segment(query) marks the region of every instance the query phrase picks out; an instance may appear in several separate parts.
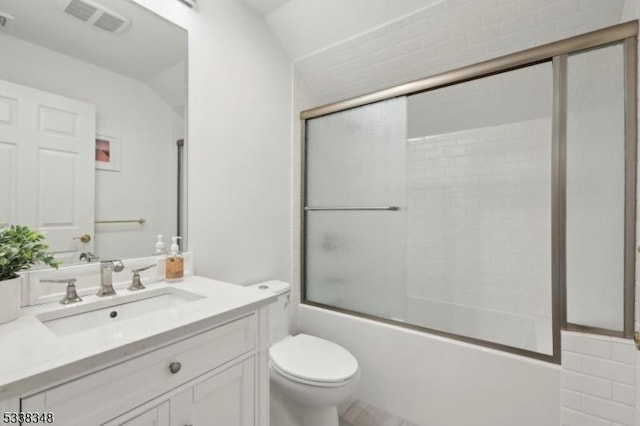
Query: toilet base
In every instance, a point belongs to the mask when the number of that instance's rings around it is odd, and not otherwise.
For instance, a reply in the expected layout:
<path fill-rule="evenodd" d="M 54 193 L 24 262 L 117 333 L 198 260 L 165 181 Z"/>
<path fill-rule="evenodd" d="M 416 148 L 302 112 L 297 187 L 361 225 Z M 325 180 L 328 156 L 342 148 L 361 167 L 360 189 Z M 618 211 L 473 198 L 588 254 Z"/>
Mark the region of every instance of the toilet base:
<path fill-rule="evenodd" d="M 270 415 L 270 426 L 339 426 L 338 413 L 337 405 L 319 406 L 311 406 L 302 404 L 287 397 L 283 391 L 279 386 L 272 383 L 270 389 L 271 394 Z"/>

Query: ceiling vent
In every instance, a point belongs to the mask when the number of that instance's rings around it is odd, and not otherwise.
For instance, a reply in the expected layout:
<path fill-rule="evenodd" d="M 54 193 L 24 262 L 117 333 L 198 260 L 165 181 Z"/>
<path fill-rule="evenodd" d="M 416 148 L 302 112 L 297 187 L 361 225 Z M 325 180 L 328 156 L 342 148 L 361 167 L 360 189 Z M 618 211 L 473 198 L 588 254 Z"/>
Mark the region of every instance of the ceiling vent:
<path fill-rule="evenodd" d="M 115 34 L 119 34 L 126 30 L 130 25 L 131 21 L 123 16 L 108 9 L 101 5 L 90 0 L 59 0 L 59 7 L 66 13 L 89 24 Z"/>

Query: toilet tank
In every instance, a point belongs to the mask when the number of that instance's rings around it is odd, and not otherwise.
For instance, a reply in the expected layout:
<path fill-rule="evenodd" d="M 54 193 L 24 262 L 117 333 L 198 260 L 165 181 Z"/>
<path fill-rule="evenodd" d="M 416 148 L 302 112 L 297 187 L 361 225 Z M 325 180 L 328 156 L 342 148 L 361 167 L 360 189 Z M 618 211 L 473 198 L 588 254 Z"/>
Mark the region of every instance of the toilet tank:
<path fill-rule="evenodd" d="M 276 343 L 289 335 L 289 328 L 290 292 L 290 284 L 282 281 L 274 281 L 263 282 L 249 286 L 259 291 L 266 291 L 278 295 L 277 301 L 268 306 L 269 340 L 269 345 Z"/>

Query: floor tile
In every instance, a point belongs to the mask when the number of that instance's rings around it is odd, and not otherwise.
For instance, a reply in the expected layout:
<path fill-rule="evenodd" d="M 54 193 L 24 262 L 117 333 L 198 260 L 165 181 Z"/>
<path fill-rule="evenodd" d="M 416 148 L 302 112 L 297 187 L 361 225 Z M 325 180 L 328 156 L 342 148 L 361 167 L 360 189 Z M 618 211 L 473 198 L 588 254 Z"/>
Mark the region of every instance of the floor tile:
<path fill-rule="evenodd" d="M 340 426 L 419 426 L 419 425 L 409 422 L 388 413 L 383 410 L 359 400 L 354 399 L 350 399 L 338 407 L 340 415 Z"/>

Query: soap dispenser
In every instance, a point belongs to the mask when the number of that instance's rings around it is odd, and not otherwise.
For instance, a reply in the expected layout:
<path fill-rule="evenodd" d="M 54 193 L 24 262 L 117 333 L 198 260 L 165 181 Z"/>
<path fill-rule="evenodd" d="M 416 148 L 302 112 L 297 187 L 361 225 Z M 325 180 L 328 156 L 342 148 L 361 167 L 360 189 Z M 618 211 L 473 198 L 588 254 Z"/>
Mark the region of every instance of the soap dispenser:
<path fill-rule="evenodd" d="M 167 250 L 165 248 L 163 240 L 163 235 L 158 233 L 157 237 L 157 241 L 155 245 L 155 255 L 158 256 L 166 255 L 167 254 Z"/>
<path fill-rule="evenodd" d="M 166 260 L 165 265 L 165 279 L 169 282 L 173 282 L 182 280 L 184 273 L 184 259 L 179 249 L 178 240 L 182 238 L 178 236 L 174 236 L 172 239 L 172 243 L 170 248 L 170 252 Z"/>
<path fill-rule="evenodd" d="M 168 252 L 165 247 L 163 240 L 163 234 L 157 234 L 157 241 L 155 245 L 155 251 L 154 255 L 156 256 L 156 263 L 158 274 L 158 278 L 163 279 L 165 278 L 166 268 L 166 259 Z"/>

